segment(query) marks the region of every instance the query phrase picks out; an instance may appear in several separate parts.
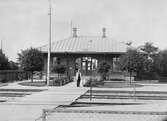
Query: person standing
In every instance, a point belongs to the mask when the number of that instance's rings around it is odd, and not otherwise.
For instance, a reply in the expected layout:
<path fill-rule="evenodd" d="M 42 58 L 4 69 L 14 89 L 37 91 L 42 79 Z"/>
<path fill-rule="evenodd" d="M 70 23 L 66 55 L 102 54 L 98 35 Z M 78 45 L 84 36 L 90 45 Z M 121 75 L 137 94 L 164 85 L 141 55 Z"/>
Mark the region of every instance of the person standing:
<path fill-rule="evenodd" d="M 76 74 L 77 86 L 78 88 L 80 86 L 81 78 L 81 73 L 79 69 L 78 70 Z"/>

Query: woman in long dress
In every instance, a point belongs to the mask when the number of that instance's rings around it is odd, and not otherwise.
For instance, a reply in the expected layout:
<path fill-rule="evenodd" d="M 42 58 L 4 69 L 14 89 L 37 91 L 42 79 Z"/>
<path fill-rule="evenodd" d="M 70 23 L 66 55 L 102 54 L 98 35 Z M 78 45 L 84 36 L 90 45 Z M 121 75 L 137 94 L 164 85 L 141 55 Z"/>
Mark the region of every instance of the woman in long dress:
<path fill-rule="evenodd" d="M 77 86 L 78 88 L 80 86 L 81 78 L 81 73 L 79 69 L 78 70 L 76 74 Z"/>

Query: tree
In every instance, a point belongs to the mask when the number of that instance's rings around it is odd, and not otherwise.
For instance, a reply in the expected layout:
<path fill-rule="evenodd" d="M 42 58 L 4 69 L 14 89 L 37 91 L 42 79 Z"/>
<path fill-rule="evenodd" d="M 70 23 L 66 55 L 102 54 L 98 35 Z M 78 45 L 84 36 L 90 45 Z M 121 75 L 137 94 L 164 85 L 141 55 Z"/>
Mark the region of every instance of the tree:
<path fill-rule="evenodd" d="M 144 68 L 145 66 L 145 72 L 151 73 L 155 72 L 155 68 L 157 68 L 155 66 L 157 62 L 155 62 L 155 58 L 156 60 L 158 56 L 158 53 L 159 49 L 152 44 L 154 43 L 148 42 L 147 42 L 144 44 L 145 45 L 140 48 L 141 52 L 141 53 L 145 55 Z"/>
<path fill-rule="evenodd" d="M 123 71 L 128 71 L 130 74 L 131 77 L 132 72 L 136 72 L 138 74 L 144 70 L 144 62 L 145 60 L 144 55 L 139 52 L 135 49 L 129 49 L 125 54 L 120 57 L 118 64 L 119 69 Z"/>
<path fill-rule="evenodd" d="M 98 69 L 98 73 L 100 73 L 102 78 L 102 80 L 106 80 L 107 75 L 109 72 L 111 67 L 108 63 L 104 61 L 105 62 L 101 62 Z"/>
<path fill-rule="evenodd" d="M 167 76 L 167 50 L 163 50 L 165 51 L 162 51 L 161 55 L 162 57 L 160 61 L 160 70 L 162 74 Z"/>
<path fill-rule="evenodd" d="M 125 53 L 127 54 L 122 55 L 119 60 L 118 65 L 121 70 L 128 70 L 129 72 L 132 71 L 136 72 L 137 71 L 142 69 L 143 65 L 143 60 L 144 62 L 143 58 L 143 54 L 142 56 L 136 49 L 130 49 Z"/>
<path fill-rule="evenodd" d="M 33 83 L 33 75 L 34 71 L 41 71 L 43 67 L 43 57 L 42 53 L 38 50 L 34 48 L 29 48 L 31 49 L 22 50 L 21 53 L 18 54 L 19 58 L 18 56 L 18 60 L 22 69 L 26 71 L 31 72 L 31 80 Z"/>
<path fill-rule="evenodd" d="M 148 64 L 152 64 L 154 60 L 154 58 L 157 54 L 158 52 L 158 48 L 153 45 L 153 43 L 147 42 L 143 45 L 145 46 L 140 47 L 141 52 L 144 54 L 145 54 L 145 55 L 149 61 L 150 63 Z"/>
<path fill-rule="evenodd" d="M 61 64 L 54 64 L 52 70 L 53 72 L 58 73 L 58 79 L 60 75 L 65 73 L 66 72 L 66 68 L 65 65 Z"/>
<path fill-rule="evenodd" d="M 0 52 L 0 70 L 17 70 L 18 68 L 17 64 L 15 62 L 11 61 L 8 60 L 8 59 L 2 51 L 1 49 Z"/>
<path fill-rule="evenodd" d="M 9 61 L 9 68 L 12 70 L 17 70 L 18 68 L 18 64 L 12 61 Z"/>
<path fill-rule="evenodd" d="M 157 50 L 158 51 L 156 47 L 151 47 L 153 46 L 147 43 L 144 47 L 145 48 L 141 51 L 137 49 L 128 49 L 126 53 L 120 57 L 120 59 L 117 65 L 120 69 L 121 70 L 125 70 L 129 72 L 131 76 L 132 71 L 133 72 L 136 72 L 136 77 L 139 79 L 147 78 L 148 79 L 153 79 L 157 78 L 156 72 L 155 65 L 158 65 L 158 61 L 155 61 L 156 58 L 158 58 Z"/>
<path fill-rule="evenodd" d="M 8 59 L 2 51 L 1 49 L 0 51 L 0 70 L 5 70 L 9 69 L 9 64 Z"/>
<path fill-rule="evenodd" d="M 140 48 L 144 53 L 145 51 L 145 55 L 146 53 L 148 57 L 149 57 L 153 55 L 158 52 L 158 48 L 153 45 L 153 43 L 147 42 L 144 44 L 145 45 Z"/>
<path fill-rule="evenodd" d="M 159 52 L 156 57 L 154 63 L 156 71 L 161 75 L 166 76 L 167 76 L 167 50 L 165 50 L 160 52 Z"/>

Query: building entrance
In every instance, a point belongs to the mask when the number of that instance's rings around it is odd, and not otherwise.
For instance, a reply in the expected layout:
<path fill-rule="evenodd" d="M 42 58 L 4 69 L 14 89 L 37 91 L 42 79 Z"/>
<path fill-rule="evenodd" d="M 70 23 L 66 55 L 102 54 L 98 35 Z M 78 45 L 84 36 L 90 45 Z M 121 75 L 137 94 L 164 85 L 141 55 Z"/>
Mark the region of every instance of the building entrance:
<path fill-rule="evenodd" d="M 75 63 L 76 67 L 75 66 L 76 70 L 80 69 L 83 75 L 89 76 L 90 75 L 97 73 L 98 61 L 97 59 L 90 57 L 80 57 L 82 58 L 77 58 L 76 61 L 76 65 Z"/>

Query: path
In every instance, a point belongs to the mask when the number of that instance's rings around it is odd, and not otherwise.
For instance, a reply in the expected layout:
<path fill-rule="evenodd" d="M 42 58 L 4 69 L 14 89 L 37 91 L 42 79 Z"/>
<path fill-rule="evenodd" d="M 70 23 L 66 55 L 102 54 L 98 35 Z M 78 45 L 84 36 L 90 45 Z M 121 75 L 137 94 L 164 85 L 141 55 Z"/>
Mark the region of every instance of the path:
<path fill-rule="evenodd" d="M 73 82 L 61 87 L 29 87 L 21 86 L 16 83 L 12 83 L 7 86 L 1 87 L 0 88 L 1 89 L 48 89 L 48 90 L 40 92 L 36 92 L 31 95 L 28 95 L 24 97 L 21 97 L 15 98 L 6 102 L 0 103 L 0 120 L 3 121 L 36 121 L 34 120 L 41 116 L 42 112 L 42 109 L 54 108 L 58 106 L 59 105 L 67 105 L 74 101 L 74 100 L 86 91 L 88 89 L 82 87 L 78 88 L 75 86 L 75 82 Z"/>

